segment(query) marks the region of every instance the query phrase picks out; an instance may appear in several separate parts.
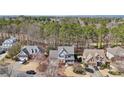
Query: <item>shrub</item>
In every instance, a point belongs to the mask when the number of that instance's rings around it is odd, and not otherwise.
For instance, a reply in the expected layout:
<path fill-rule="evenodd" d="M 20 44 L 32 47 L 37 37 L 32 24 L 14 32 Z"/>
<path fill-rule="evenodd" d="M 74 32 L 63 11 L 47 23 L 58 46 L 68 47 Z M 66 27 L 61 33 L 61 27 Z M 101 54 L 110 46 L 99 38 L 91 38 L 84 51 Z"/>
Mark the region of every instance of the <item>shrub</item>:
<path fill-rule="evenodd" d="M 121 75 L 121 72 L 115 71 L 117 72 L 111 71 L 107 72 L 113 75 Z"/>
<path fill-rule="evenodd" d="M 86 63 L 83 64 L 85 65 L 83 66 L 88 67 L 88 64 Z"/>
<path fill-rule="evenodd" d="M 5 58 L 10 59 L 11 57 L 8 53 L 5 57 Z"/>
<path fill-rule="evenodd" d="M 86 74 L 84 69 L 81 65 L 77 64 L 73 66 L 73 71 L 74 73 L 86 75 Z"/>
<path fill-rule="evenodd" d="M 104 65 L 103 63 L 100 67 L 101 70 L 105 69 L 106 67 L 105 63 Z"/>
<path fill-rule="evenodd" d="M 37 69 L 41 72 L 45 72 L 47 70 L 48 64 L 44 63 L 43 63 L 39 64 L 39 65 Z"/>

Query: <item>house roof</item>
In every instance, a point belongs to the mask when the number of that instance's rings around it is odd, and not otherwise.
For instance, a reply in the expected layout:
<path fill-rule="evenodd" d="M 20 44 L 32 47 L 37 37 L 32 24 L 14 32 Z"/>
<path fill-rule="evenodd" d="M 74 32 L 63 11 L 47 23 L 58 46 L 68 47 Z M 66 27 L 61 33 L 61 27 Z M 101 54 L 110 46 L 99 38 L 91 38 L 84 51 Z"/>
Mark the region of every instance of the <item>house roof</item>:
<path fill-rule="evenodd" d="M 118 47 L 111 48 L 107 48 L 107 52 L 108 52 L 116 56 L 124 56 L 124 49 L 118 46 Z"/>
<path fill-rule="evenodd" d="M 64 51 L 69 54 L 74 54 L 74 46 L 59 46 L 58 48 L 58 52 L 59 54 L 63 52 Z"/>
<path fill-rule="evenodd" d="M 84 49 L 83 56 L 85 58 L 91 58 L 99 55 L 100 56 L 104 58 L 105 58 L 105 53 L 103 49 Z"/>
<path fill-rule="evenodd" d="M 16 42 L 16 38 L 14 37 L 9 37 L 11 38 L 7 39 L 2 43 L 4 44 L 6 43 L 9 44 L 7 43 L 12 44 Z"/>
<path fill-rule="evenodd" d="M 25 46 L 21 49 L 28 55 L 32 54 L 32 50 L 33 48 L 33 52 L 35 48 L 38 52 L 43 52 L 43 50 L 37 46 Z"/>
<path fill-rule="evenodd" d="M 50 50 L 49 54 L 49 58 L 52 59 L 57 59 L 58 55 L 58 50 Z"/>
<path fill-rule="evenodd" d="M 28 54 L 23 51 L 19 51 L 21 52 L 16 56 L 22 57 L 26 56 L 27 58 Z"/>

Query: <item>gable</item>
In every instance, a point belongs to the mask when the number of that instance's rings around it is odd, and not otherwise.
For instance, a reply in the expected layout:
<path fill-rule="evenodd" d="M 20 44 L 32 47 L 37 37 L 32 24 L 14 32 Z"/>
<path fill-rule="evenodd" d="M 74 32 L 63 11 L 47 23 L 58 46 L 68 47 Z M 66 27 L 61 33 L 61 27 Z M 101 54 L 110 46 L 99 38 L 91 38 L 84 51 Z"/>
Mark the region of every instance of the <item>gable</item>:
<path fill-rule="evenodd" d="M 74 54 L 74 46 L 59 46 L 58 49 L 59 54 L 60 52 L 63 48 L 69 53 L 67 54 Z"/>
<path fill-rule="evenodd" d="M 23 50 L 26 52 L 24 53 L 27 53 L 29 55 L 36 54 L 40 52 L 41 52 L 39 48 L 36 46 L 25 46 Z"/>
<path fill-rule="evenodd" d="M 22 51 L 17 55 L 21 57 L 28 56 L 24 51 Z"/>
<path fill-rule="evenodd" d="M 64 56 L 68 54 L 68 53 L 66 49 L 64 48 L 62 49 L 61 49 L 59 53 L 59 57 L 66 57 Z"/>

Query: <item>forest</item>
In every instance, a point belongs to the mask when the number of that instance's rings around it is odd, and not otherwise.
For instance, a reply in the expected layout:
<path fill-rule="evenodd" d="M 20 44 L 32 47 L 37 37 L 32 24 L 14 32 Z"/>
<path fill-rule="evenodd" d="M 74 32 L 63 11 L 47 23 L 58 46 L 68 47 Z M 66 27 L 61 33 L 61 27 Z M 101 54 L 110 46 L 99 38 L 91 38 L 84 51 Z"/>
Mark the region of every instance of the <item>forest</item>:
<path fill-rule="evenodd" d="M 0 32 L 1 36 L 0 39 L 1 41 L 11 35 L 15 36 L 16 35 L 20 36 L 20 41 L 22 41 L 23 43 L 24 39 L 23 36 L 21 38 L 21 35 L 24 35 L 29 38 L 25 40 L 29 41 L 28 44 L 33 44 L 33 42 L 31 41 L 35 40 L 38 42 L 46 44 L 51 48 L 57 48 L 57 46 L 62 45 L 74 45 L 77 49 L 84 48 L 103 48 L 116 46 L 120 45 L 123 46 L 124 44 L 124 18 L 122 17 L 95 17 L 89 16 L 91 17 L 76 16 L 72 17 L 74 16 L 8 16 L 10 17 L 5 16 L 4 17 L 0 17 Z M 7 36 L 4 36 L 3 33 L 5 34 L 6 32 Z"/>

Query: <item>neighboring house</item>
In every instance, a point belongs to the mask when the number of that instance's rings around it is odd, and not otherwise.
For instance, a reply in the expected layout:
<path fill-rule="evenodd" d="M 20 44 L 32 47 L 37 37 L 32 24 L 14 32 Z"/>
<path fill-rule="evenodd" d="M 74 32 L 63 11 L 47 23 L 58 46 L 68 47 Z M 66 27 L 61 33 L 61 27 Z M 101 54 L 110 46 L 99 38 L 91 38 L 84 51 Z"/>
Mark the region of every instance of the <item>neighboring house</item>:
<path fill-rule="evenodd" d="M 108 59 L 114 59 L 119 60 L 123 59 L 124 61 L 124 49 L 118 46 L 118 47 L 111 48 L 107 48 L 106 51 L 106 55 Z"/>
<path fill-rule="evenodd" d="M 16 38 L 14 37 L 10 37 L 10 38 L 5 40 L 2 44 L 2 48 L 7 50 L 13 46 L 16 42 Z"/>
<path fill-rule="evenodd" d="M 83 56 L 83 58 L 84 62 L 85 62 L 92 65 L 97 65 L 98 66 L 104 63 L 105 63 L 106 59 L 104 50 L 102 49 L 84 49 Z"/>
<path fill-rule="evenodd" d="M 28 54 L 26 54 L 22 49 L 18 55 L 17 54 L 18 59 L 16 59 L 20 62 L 18 63 L 23 63 L 27 61 L 29 58 Z"/>
<path fill-rule="evenodd" d="M 17 56 L 20 62 L 21 60 L 22 63 L 26 61 L 30 58 L 32 58 L 36 57 L 39 53 L 43 52 L 43 50 L 37 46 L 24 46 L 21 50 L 19 54 Z"/>
<path fill-rule="evenodd" d="M 68 63 L 74 63 L 75 59 L 74 56 L 74 46 L 59 46 L 58 49 L 58 59 L 63 62 Z"/>
<path fill-rule="evenodd" d="M 54 60 L 58 59 L 58 50 L 50 50 L 49 55 L 49 60 Z"/>
<path fill-rule="evenodd" d="M 0 54 L 2 54 L 6 52 L 6 50 L 0 47 Z"/>
<path fill-rule="evenodd" d="M 50 62 L 52 60 L 59 60 L 59 62 L 63 62 L 66 63 L 73 64 L 75 60 L 74 55 L 74 47 L 72 46 L 60 46 L 59 45 L 58 50 L 50 50 L 49 53 L 49 58 Z"/>

